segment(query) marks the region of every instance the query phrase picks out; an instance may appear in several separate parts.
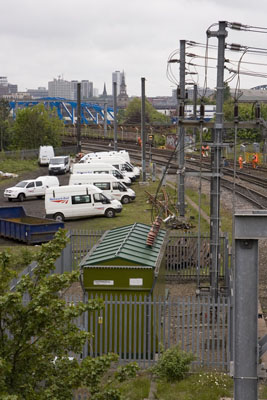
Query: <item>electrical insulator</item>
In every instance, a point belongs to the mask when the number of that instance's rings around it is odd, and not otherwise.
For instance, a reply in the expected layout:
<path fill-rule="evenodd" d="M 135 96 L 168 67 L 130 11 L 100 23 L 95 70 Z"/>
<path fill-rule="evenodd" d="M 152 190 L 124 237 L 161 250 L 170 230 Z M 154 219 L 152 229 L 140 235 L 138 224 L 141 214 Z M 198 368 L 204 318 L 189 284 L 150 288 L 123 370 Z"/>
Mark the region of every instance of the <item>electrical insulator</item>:
<path fill-rule="evenodd" d="M 205 107 L 204 103 L 201 103 L 200 106 L 200 119 L 202 119 L 203 121 L 205 114 Z"/>
<path fill-rule="evenodd" d="M 182 103 L 179 107 L 179 117 L 182 117 L 183 119 L 184 115 L 184 106 Z"/>
<path fill-rule="evenodd" d="M 239 115 L 239 110 L 238 103 L 235 103 L 234 106 L 234 119 L 238 119 Z"/>
<path fill-rule="evenodd" d="M 240 29 L 244 26 L 240 23 L 236 22 L 232 22 L 230 25 L 230 28 L 233 29 L 238 30 L 242 30 Z"/>
<path fill-rule="evenodd" d="M 261 112 L 260 105 L 258 102 L 255 107 L 255 117 L 256 119 L 260 119 L 261 115 Z"/>
<path fill-rule="evenodd" d="M 240 44 L 237 44 L 233 43 L 229 45 L 230 49 L 230 50 L 235 51 L 241 51 L 242 47 Z"/>

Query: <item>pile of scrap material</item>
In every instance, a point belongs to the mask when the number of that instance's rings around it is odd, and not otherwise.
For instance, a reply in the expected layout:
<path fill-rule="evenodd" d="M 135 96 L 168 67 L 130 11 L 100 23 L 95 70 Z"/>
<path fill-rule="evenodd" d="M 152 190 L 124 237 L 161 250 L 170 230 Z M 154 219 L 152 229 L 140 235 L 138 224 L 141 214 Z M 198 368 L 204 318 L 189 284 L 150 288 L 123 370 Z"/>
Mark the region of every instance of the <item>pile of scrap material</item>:
<path fill-rule="evenodd" d="M 0 177 L 7 178 L 14 178 L 18 177 L 18 174 L 11 173 L 0 171 Z"/>
<path fill-rule="evenodd" d="M 152 204 L 152 208 L 154 209 L 156 215 L 161 216 L 167 227 L 171 229 L 177 229 L 188 230 L 194 228 L 193 224 L 189 222 L 184 218 L 176 216 L 177 212 L 177 209 L 175 204 L 168 194 L 165 189 L 162 189 L 160 193 L 156 196 L 146 191 L 145 192 L 148 198 L 148 203 Z"/>
<path fill-rule="evenodd" d="M 185 218 L 176 216 L 177 215 L 173 215 L 165 221 L 166 226 L 171 229 L 189 230 L 195 227 L 192 223 L 188 222 Z"/>

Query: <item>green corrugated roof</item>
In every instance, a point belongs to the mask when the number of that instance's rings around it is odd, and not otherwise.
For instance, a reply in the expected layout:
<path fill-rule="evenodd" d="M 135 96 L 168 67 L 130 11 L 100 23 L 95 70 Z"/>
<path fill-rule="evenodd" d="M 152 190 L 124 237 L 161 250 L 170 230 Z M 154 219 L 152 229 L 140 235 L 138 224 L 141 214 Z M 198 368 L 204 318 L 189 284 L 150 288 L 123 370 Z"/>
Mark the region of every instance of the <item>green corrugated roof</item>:
<path fill-rule="evenodd" d="M 146 245 L 147 236 L 151 228 L 151 226 L 139 223 L 135 223 L 135 224 L 117 228 L 108 231 L 96 246 L 88 255 L 81 265 L 83 267 L 101 264 L 108 265 L 113 260 L 117 259 L 124 260 L 131 263 L 134 265 L 148 266 L 155 267 L 166 233 L 165 229 L 159 231 L 152 247 Z"/>

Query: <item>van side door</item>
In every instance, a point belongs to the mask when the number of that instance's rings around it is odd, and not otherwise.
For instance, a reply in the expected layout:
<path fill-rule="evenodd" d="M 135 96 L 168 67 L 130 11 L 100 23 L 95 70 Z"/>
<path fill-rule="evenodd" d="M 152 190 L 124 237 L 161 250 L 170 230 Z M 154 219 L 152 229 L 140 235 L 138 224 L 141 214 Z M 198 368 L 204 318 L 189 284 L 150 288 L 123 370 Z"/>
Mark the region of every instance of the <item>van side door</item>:
<path fill-rule="evenodd" d="M 94 207 L 92 201 L 92 197 L 90 194 L 86 194 L 82 195 L 78 194 L 80 195 L 72 195 L 71 198 L 71 203 L 70 216 L 73 217 L 79 217 L 95 215 L 94 211 Z"/>

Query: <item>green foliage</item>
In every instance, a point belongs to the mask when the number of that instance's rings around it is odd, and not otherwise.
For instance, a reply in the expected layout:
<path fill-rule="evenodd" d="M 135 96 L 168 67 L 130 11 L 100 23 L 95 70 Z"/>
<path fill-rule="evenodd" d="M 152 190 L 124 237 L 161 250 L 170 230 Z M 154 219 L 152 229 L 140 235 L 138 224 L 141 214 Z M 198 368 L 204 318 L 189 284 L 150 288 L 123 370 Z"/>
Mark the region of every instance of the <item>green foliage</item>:
<path fill-rule="evenodd" d="M 25 172 L 31 171 L 35 171 L 38 167 L 38 165 L 37 160 L 24 160 L 16 159 L 12 158 L 14 159 L 5 159 L 0 161 L 0 170 L 5 172 L 21 174 Z M 8 178 L 4 178 L 5 182 Z"/>
<path fill-rule="evenodd" d="M 0 398 L 11 400 L 54 399 L 61 400 L 72 399 L 73 390 L 80 387 L 87 387 L 91 394 L 91 400 L 115 400 L 120 399 L 119 390 L 111 388 L 108 383 L 102 384 L 108 370 L 117 359 L 117 355 L 111 354 L 96 358 L 87 357 L 80 363 L 75 359 L 69 358 L 67 354 L 80 354 L 86 341 L 90 339 L 91 334 L 78 328 L 74 321 L 86 311 L 93 312 L 102 308 L 102 301 L 90 300 L 86 304 L 82 302 L 67 304 L 60 294 L 73 283 L 77 281 L 79 272 L 49 275 L 50 271 L 54 269 L 54 264 L 67 242 L 65 230 L 59 230 L 54 240 L 41 246 L 36 256 L 37 266 L 31 276 L 27 275 L 23 276 L 18 283 L 15 291 L 10 291 L 9 284 L 14 275 L 14 271 L 10 266 L 10 255 L 6 252 L 0 253 Z M 114 374 L 113 380 L 122 381 L 134 375 L 137 367 L 131 364 Z M 28 262 L 30 257 L 28 253 L 24 251 L 24 259 Z M 23 300 L 27 293 L 28 301 Z"/>
<path fill-rule="evenodd" d="M 110 376 L 107 374 L 109 370 L 116 361 L 118 361 L 118 355 L 110 353 L 109 354 L 95 358 L 88 357 L 82 361 L 81 365 L 84 385 L 88 388 L 90 395 L 90 399 L 95 400 L 121 400 L 120 390 L 115 387 L 115 382 L 123 382 L 136 376 L 136 373 L 139 368 L 135 362 L 129 364 L 123 367 L 118 367 L 115 373 Z"/>
<path fill-rule="evenodd" d="M 166 142 L 166 138 L 165 135 L 155 134 L 154 137 L 154 144 L 156 147 L 159 146 L 165 146 Z"/>
<path fill-rule="evenodd" d="M 187 400 L 191 399 L 204 400 L 218 400 L 225 397 L 233 397 L 232 394 L 233 381 L 227 374 L 214 371 L 210 372 L 205 372 L 195 373 L 178 382 L 171 384 L 165 381 L 162 381 L 157 384 L 157 396 L 162 400 L 176 400 L 179 393 L 179 400 Z"/>
<path fill-rule="evenodd" d="M 161 379 L 165 379 L 169 382 L 177 381 L 183 379 L 188 371 L 189 371 L 191 362 L 194 360 L 194 356 L 190 353 L 185 352 L 181 350 L 179 346 L 174 347 L 170 348 L 163 352 L 155 366 L 151 368 L 152 373 L 157 377 Z"/>
<path fill-rule="evenodd" d="M 11 123 L 10 110 L 9 103 L 6 99 L 1 99 L 0 102 L 0 149 L 1 151 L 6 150 L 9 148 L 10 142 L 10 131 Z"/>
<path fill-rule="evenodd" d="M 239 103 L 238 108 L 239 106 L 239 121 L 247 121 L 255 119 L 254 112 L 255 112 L 254 108 L 254 104 L 244 103 Z M 238 129 L 237 135 L 240 140 L 248 140 L 252 142 L 261 140 L 261 133 L 260 129 Z M 224 103 L 223 113 L 224 111 L 224 117 L 225 121 L 234 121 L 234 102 L 231 100 L 229 100 Z M 261 104 L 261 114 L 263 119 L 267 119 L 267 104 Z M 228 131 L 228 138 L 232 139 L 234 136 L 234 129 Z"/>
<path fill-rule="evenodd" d="M 125 111 L 123 116 L 124 118 L 123 123 L 130 124 L 140 124 L 141 122 L 141 99 L 139 98 L 134 98 L 129 104 Z M 151 104 L 151 103 L 146 100 L 145 103 L 145 121 L 146 123 L 155 124 L 163 124 L 170 123 L 170 119 L 166 116 L 156 110 Z"/>
<path fill-rule="evenodd" d="M 61 144 L 60 136 L 64 134 L 64 124 L 58 117 L 55 110 L 47 110 L 43 104 L 40 104 L 33 107 L 25 108 L 18 111 L 13 128 L 12 139 L 13 147 L 17 149 L 24 149 L 37 148 L 41 145 L 51 145 L 55 147 Z"/>
<path fill-rule="evenodd" d="M 125 400 L 138 400 L 148 398 L 149 394 L 151 377 L 146 374 L 147 373 L 141 372 L 139 376 L 130 380 L 126 380 L 125 382 L 116 384 L 116 387 L 120 389 L 121 394 L 121 398 Z"/>

